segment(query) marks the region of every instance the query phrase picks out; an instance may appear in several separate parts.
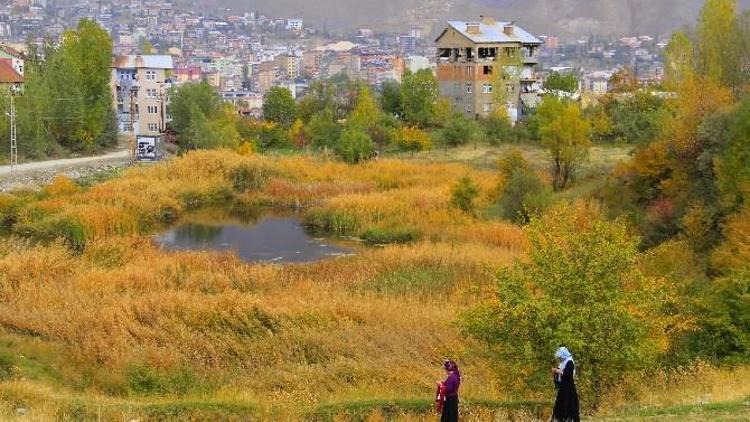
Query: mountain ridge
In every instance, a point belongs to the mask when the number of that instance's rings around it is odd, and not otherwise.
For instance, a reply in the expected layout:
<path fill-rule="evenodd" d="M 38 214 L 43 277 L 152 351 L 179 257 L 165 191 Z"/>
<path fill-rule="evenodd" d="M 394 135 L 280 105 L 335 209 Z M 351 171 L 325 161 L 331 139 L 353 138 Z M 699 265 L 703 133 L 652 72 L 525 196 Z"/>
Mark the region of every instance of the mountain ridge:
<path fill-rule="evenodd" d="M 533 32 L 555 34 L 563 36 L 578 36 L 592 33 L 602 35 L 619 35 L 639 33 L 665 33 L 687 24 L 694 22 L 704 0 L 450 0 L 446 1 L 432 0 L 319 0 L 312 2 L 305 0 L 276 0 L 271 3 L 264 0 L 221 0 L 217 2 L 204 0 L 207 7 L 230 8 L 238 12 L 256 10 L 264 14 L 288 17 L 298 17 L 317 27 L 337 31 L 349 31 L 361 27 L 371 27 L 378 30 L 406 30 L 414 26 L 422 28 L 427 33 L 436 33 L 447 18 L 468 19 L 484 14 L 507 20 L 515 20 Z M 750 0 L 739 0 L 742 8 L 750 7 Z"/>

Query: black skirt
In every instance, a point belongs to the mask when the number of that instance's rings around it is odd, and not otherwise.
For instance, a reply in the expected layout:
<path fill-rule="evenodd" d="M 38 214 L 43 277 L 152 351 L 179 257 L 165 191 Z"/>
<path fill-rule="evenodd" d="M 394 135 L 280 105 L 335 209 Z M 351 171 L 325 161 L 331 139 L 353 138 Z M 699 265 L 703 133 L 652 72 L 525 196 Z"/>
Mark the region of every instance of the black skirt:
<path fill-rule="evenodd" d="M 452 396 L 450 397 L 446 397 L 443 408 L 441 416 L 441 422 L 458 422 L 458 396 Z"/>

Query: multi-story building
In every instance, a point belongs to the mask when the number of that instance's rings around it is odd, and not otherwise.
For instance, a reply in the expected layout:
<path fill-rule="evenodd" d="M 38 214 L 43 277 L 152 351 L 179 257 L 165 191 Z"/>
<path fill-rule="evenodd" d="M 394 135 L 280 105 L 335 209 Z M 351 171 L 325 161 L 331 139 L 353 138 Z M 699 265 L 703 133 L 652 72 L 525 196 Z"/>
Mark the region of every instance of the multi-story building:
<path fill-rule="evenodd" d="M 173 64 L 172 57 L 167 55 L 126 55 L 115 57 L 112 67 L 112 87 L 118 124 L 121 132 L 135 133 L 137 135 L 156 135 L 163 131 L 169 119 L 166 109 L 168 101 L 167 92 L 171 82 L 168 78 L 168 72 L 173 71 Z"/>
<path fill-rule="evenodd" d="M 437 46 L 437 75 L 441 95 L 451 100 L 455 107 L 471 117 L 486 116 L 502 106 L 506 107 L 509 116 L 515 123 L 520 117 L 521 95 L 532 92 L 537 88 L 536 69 L 538 62 L 538 54 L 542 41 L 512 22 L 502 22 L 486 17 L 480 17 L 480 21 L 473 22 L 459 21 L 449 21 L 448 26 L 435 41 Z M 497 66 L 504 66 L 504 77 L 500 79 Z M 507 103 L 503 105 L 496 104 L 501 96 Z M 497 89 L 505 90 L 505 95 L 497 95 Z M 504 82 L 505 86 L 494 86 Z"/>

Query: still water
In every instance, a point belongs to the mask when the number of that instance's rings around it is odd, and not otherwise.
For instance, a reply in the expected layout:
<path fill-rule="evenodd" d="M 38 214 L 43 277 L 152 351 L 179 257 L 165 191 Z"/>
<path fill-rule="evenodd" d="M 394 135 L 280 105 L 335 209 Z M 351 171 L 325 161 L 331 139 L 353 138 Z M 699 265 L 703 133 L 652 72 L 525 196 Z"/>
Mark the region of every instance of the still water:
<path fill-rule="evenodd" d="M 155 237 L 155 241 L 168 251 L 221 251 L 232 252 L 247 262 L 261 262 L 294 263 L 311 262 L 354 253 L 353 243 L 316 236 L 305 228 L 300 217 L 295 215 L 283 215 L 266 213 L 243 219 L 210 214 L 188 217 L 171 228 Z"/>

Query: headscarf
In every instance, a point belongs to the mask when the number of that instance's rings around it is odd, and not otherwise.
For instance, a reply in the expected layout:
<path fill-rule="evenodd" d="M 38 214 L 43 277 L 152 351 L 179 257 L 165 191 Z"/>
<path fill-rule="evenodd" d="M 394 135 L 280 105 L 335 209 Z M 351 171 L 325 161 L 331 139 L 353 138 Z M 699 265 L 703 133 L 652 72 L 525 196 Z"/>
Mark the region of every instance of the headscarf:
<path fill-rule="evenodd" d="M 564 372 L 566 365 L 567 367 L 568 362 L 572 362 L 575 364 L 572 353 L 565 347 L 560 347 L 555 354 L 555 357 L 561 360 L 561 362 L 557 368 Z M 562 375 L 557 375 L 558 381 L 561 381 Z M 574 369 L 574 375 L 575 373 L 575 367 Z"/>
<path fill-rule="evenodd" d="M 446 359 L 443 366 L 446 371 L 459 373 L 459 369 L 456 363 L 451 359 Z"/>

